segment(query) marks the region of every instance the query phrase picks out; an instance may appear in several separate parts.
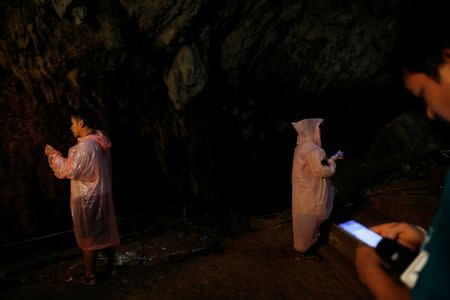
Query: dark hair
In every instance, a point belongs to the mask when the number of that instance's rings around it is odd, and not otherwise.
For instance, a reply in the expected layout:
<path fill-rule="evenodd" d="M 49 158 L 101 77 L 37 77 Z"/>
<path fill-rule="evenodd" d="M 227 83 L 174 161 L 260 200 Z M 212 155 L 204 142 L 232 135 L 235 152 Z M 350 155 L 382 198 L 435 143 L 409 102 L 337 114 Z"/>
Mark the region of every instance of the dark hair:
<path fill-rule="evenodd" d="M 78 120 L 83 120 L 84 124 L 88 127 L 92 129 L 98 129 L 99 125 L 99 121 L 96 113 L 93 111 L 86 108 L 79 108 L 81 109 L 77 109 L 71 110 L 70 115 L 74 118 Z"/>
<path fill-rule="evenodd" d="M 401 21 L 401 25 L 399 37 L 397 41 L 395 58 L 400 65 L 400 69 L 406 69 L 415 72 L 425 73 L 435 80 L 439 80 L 439 65 L 443 62 L 442 57 L 442 51 L 446 48 L 450 48 L 450 23 L 445 15 L 449 11 L 445 9 L 440 9 L 427 1 L 421 5 L 413 5 L 405 13 Z"/>

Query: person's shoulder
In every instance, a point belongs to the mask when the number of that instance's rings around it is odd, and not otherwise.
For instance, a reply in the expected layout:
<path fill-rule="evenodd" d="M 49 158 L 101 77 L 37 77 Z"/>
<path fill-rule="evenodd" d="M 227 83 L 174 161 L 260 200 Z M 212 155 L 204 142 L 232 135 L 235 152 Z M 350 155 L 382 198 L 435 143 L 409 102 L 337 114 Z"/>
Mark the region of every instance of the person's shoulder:
<path fill-rule="evenodd" d="M 324 150 L 318 145 L 312 142 L 305 142 L 307 143 L 303 144 L 300 151 L 302 155 L 306 156 L 311 155 L 319 154 L 324 152 Z"/>
<path fill-rule="evenodd" d="M 79 150 L 86 151 L 93 151 L 100 147 L 98 143 L 95 140 L 91 139 L 85 138 L 81 140 L 80 140 L 77 145 L 79 148 Z"/>

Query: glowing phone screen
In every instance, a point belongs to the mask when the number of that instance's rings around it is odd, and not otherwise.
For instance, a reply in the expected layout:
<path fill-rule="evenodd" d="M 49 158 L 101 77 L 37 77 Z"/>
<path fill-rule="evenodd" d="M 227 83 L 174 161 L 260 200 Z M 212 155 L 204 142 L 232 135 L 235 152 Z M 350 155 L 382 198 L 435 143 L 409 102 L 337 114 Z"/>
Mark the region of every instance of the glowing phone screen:
<path fill-rule="evenodd" d="M 378 243 L 384 238 L 378 234 L 368 228 L 357 222 L 353 220 L 352 220 L 339 224 L 339 227 L 361 241 L 374 248 L 378 245 Z"/>

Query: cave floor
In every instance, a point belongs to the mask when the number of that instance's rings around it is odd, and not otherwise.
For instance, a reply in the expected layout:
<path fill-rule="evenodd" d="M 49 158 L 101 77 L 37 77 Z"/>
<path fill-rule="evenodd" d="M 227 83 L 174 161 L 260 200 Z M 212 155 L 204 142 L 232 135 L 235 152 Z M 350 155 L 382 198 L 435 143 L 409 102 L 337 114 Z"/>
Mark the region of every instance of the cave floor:
<path fill-rule="evenodd" d="M 64 278 L 69 274 L 81 273 L 80 257 L 76 257 L 38 268 L 27 270 L 16 275 L 15 284 L 10 284 L 4 291 L 4 299 L 138 299 L 321 299 L 359 299 L 369 295 L 357 281 L 352 264 L 336 265 L 331 260 L 341 259 L 333 256 L 327 257 L 320 261 L 305 261 L 296 259 L 292 250 L 291 224 L 289 218 L 272 217 L 251 220 L 253 230 L 220 242 L 220 247 L 208 236 L 202 236 L 197 233 L 182 233 L 184 243 L 177 241 L 181 233 L 169 233 L 154 237 L 142 237 L 123 243 L 119 253 L 131 253 L 135 251 L 146 257 L 163 257 L 162 252 L 169 252 L 178 249 L 208 249 L 195 255 L 174 255 L 171 259 L 161 260 L 157 263 L 150 263 L 136 260 L 121 267 L 119 276 L 111 279 L 102 278 L 102 261 L 98 261 L 98 285 L 91 287 L 83 286 L 75 280 L 69 283 L 64 283 Z M 151 256 L 155 249 L 159 251 L 158 255 Z"/>
<path fill-rule="evenodd" d="M 319 261 L 298 260 L 292 250 L 292 226 L 288 211 L 280 214 L 250 219 L 247 229 L 225 237 L 214 234 L 210 227 L 192 227 L 188 230 L 171 230 L 159 233 L 143 232 L 124 239 L 118 252 L 124 260 L 118 277 L 109 279 L 102 275 L 104 260 L 98 260 L 98 284 L 92 287 L 82 286 L 76 279 L 69 283 L 64 283 L 66 276 L 81 274 L 82 270 L 80 256 L 69 256 L 65 259 L 24 270 L 8 277 L 8 284 L 1 286 L 4 299 L 179 299 L 371 299 L 368 291 L 359 283 L 351 260 L 337 250 L 330 240 L 318 250 L 323 259 Z M 433 177 L 417 180 L 401 179 L 376 188 L 369 193 L 369 205 L 354 212 L 355 216 L 368 216 L 367 210 L 383 216 L 383 220 L 403 220 L 427 227 L 438 204 L 441 187 L 442 172 Z"/>

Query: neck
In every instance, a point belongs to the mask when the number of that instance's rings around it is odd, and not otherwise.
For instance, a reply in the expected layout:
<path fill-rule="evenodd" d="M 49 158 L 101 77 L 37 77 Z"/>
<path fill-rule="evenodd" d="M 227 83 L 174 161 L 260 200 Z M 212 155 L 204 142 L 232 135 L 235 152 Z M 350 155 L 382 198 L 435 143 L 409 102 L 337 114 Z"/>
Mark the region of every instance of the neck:
<path fill-rule="evenodd" d="M 82 128 L 82 129 L 80 133 L 80 137 L 83 138 L 87 136 L 93 132 L 94 130 L 90 128 L 86 127 Z"/>

